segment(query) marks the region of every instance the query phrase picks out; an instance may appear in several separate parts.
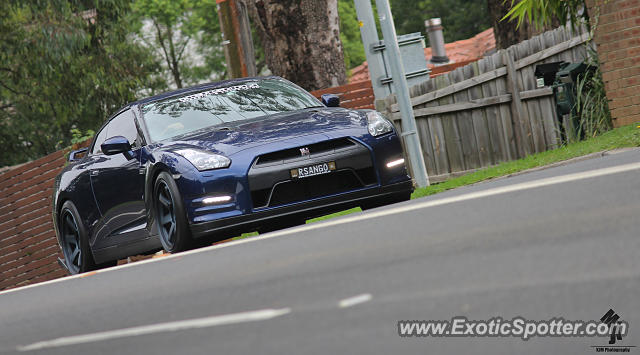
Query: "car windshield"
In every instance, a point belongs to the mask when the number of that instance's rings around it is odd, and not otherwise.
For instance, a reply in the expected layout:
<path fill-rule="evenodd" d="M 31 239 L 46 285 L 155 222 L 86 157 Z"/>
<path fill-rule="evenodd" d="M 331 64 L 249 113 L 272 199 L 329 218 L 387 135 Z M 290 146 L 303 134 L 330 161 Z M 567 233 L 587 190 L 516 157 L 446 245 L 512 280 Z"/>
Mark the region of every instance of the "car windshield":
<path fill-rule="evenodd" d="M 143 116 L 152 140 L 159 141 L 208 127 L 238 121 L 246 120 L 277 113 L 285 112 L 320 106 L 319 101 L 303 90 L 283 80 L 275 79 L 262 79 L 219 88 L 211 89 L 150 103 L 142 107 Z"/>

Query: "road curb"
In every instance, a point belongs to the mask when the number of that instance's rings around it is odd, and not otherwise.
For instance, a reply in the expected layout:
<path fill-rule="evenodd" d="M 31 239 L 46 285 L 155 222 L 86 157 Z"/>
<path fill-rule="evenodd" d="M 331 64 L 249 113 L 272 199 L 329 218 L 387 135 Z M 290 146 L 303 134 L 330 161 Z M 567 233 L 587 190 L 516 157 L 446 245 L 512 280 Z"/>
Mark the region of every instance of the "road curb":
<path fill-rule="evenodd" d="M 557 167 L 568 165 L 574 163 L 588 160 L 622 153 L 635 150 L 640 150 L 640 147 L 630 147 L 626 148 L 621 148 L 601 151 L 557 162 L 546 165 L 540 166 L 498 177 L 491 179 L 485 180 L 477 183 L 491 181 L 495 181 L 501 179 L 522 175 L 528 173 L 535 172 Z"/>

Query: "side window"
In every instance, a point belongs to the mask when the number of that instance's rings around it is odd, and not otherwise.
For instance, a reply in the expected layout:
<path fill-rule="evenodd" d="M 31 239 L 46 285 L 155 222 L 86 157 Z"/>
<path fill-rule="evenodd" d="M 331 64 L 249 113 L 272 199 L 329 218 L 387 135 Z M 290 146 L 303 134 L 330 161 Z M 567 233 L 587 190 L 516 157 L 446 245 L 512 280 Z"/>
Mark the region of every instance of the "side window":
<path fill-rule="evenodd" d="M 107 138 L 107 131 L 108 126 L 105 126 L 98 134 L 95 139 L 95 143 L 92 150 L 91 154 L 97 154 L 101 153 L 101 145 Z"/>
<path fill-rule="evenodd" d="M 128 139 L 129 143 L 133 146 L 136 141 L 138 133 L 135 124 L 134 120 L 134 116 L 131 110 L 127 110 L 114 118 L 111 121 L 108 125 L 108 138 L 116 136 L 122 136 Z"/>

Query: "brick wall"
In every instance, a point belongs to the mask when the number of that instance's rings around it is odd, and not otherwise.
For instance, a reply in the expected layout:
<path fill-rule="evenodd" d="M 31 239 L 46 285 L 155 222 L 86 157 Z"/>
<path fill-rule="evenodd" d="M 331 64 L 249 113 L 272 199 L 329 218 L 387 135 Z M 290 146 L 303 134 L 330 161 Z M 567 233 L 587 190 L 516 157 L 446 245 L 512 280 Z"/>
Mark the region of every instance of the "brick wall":
<path fill-rule="evenodd" d="M 65 149 L 27 163 L 0 172 L 0 290 L 12 288 L 50 280 L 68 275 L 67 271 L 57 263 L 58 257 L 62 257 L 56 238 L 52 221 L 51 202 L 54 178 L 65 166 L 69 150 Z M 74 145 L 72 149 L 86 147 L 91 143 L 91 139 Z"/>
<path fill-rule="evenodd" d="M 0 290 L 31 284 L 56 278 L 66 275 L 66 271 L 57 263 L 57 259 L 60 255 L 53 227 L 51 211 L 51 200 L 54 178 L 64 166 L 66 159 L 66 151 L 60 151 L 4 172 L 0 174 Z"/>
<path fill-rule="evenodd" d="M 640 0 L 587 0 L 588 8 L 592 23 L 595 27 L 594 39 L 597 45 L 598 54 L 614 126 L 618 127 L 640 121 Z"/>

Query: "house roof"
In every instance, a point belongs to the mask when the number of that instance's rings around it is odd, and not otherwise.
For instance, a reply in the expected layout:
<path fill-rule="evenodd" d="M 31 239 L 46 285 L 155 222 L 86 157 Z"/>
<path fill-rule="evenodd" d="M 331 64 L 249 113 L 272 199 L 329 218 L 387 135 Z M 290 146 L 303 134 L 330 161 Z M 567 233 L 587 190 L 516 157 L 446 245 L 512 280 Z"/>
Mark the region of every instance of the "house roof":
<path fill-rule="evenodd" d="M 434 76 L 448 72 L 458 67 L 480 59 L 487 53 L 495 50 L 496 44 L 493 29 L 490 28 L 469 39 L 461 40 L 445 44 L 445 49 L 447 56 L 450 60 L 448 64 L 436 66 L 429 62 L 431 55 L 431 48 L 429 47 L 424 49 L 425 58 L 427 59 L 427 65 L 432 71 L 431 75 Z M 367 62 L 364 63 L 352 69 L 349 83 L 370 80 Z"/>

